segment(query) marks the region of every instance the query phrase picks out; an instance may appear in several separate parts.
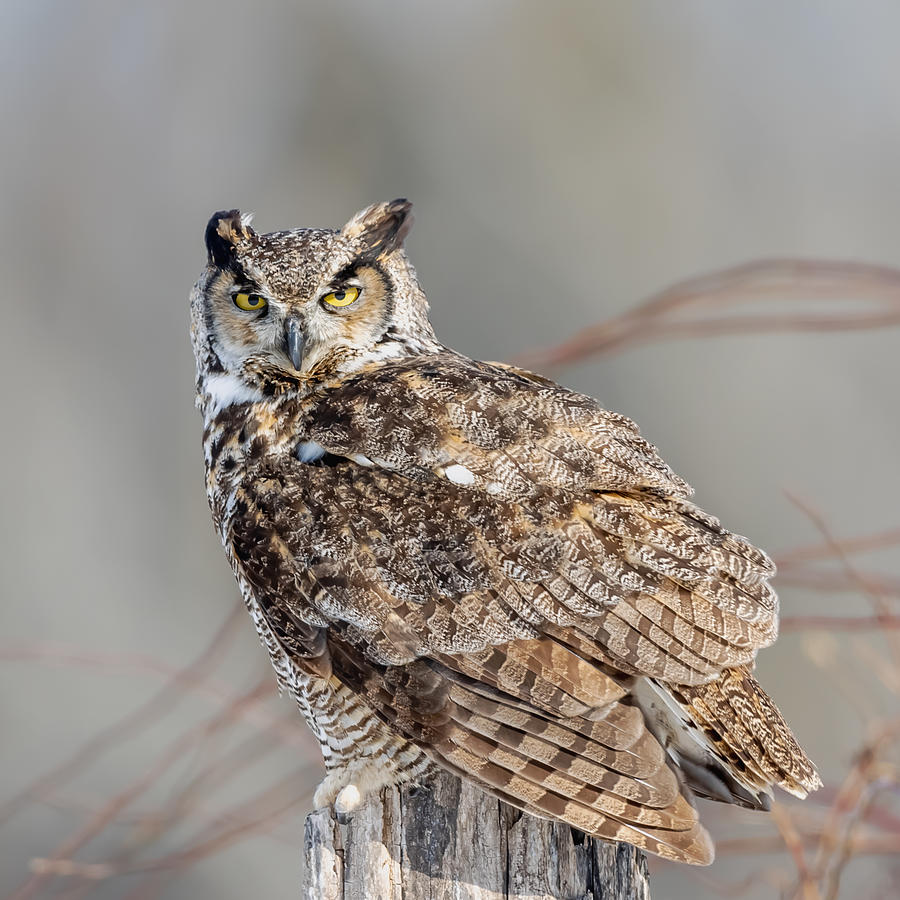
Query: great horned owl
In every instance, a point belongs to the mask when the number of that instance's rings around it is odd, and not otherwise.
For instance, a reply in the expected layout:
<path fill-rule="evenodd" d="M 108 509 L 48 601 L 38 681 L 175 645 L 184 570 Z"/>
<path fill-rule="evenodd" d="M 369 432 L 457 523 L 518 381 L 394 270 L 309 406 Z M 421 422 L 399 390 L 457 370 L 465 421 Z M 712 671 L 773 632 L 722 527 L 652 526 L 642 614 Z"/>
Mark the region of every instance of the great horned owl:
<path fill-rule="evenodd" d="M 283 688 L 293 694 L 322 749 L 328 773 L 314 800 L 348 815 L 364 794 L 387 783 L 424 778 L 434 766 L 456 774 L 523 811 L 568 823 L 603 839 L 625 841 L 670 859 L 709 864 L 714 850 L 692 802 L 695 796 L 766 809 L 775 784 L 800 797 L 821 783 L 776 707 L 751 674 L 756 653 L 777 637 L 777 606 L 770 558 L 687 500 L 690 491 L 628 419 L 540 376 L 505 365 L 474 361 L 440 344 L 428 320 L 428 304 L 402 245 L 412 223 L 410 203 L 398 200 L 368 207 L 338 230 L 302 229 L 258 235 L 236 209 L 214 214 L 205 232 L 209 261 L 192 294 L 192 338 L 197 364 L 209 502 L 230 563 Z"/>

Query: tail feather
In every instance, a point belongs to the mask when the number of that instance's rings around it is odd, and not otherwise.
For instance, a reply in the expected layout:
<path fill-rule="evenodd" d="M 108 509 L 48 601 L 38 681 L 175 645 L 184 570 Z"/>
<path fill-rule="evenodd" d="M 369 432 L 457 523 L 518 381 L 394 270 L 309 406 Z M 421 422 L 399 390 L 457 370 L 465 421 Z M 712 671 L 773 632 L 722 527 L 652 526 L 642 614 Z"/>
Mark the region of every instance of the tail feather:
<path fill-rule="evenodd" d="M 515 714 L 523 714 L 531 720 L 542 719 L 558 724 L 563 728 L 617 750 L 627 750 L 633 747 L 645 731 L 643 717 L 637 708 L 619 703 L 612 703 L 605 707 L 591 711 L 591 716 L 562 716 L 557 712 L 541 709 L 526 700 L 521 700 L 492 685 L 472 678 L 438 665 L 434 669 L 451 685 L 462 684 L 470 694 L 496 703 L 498 715 L 511 716 Z"/>
<path fill-rule="evenodd" d="M 743 665 L 729 668 L 702 684 L 694 670 L 689 685 L 623 671 L 599 637 L 590 636 L 582 629 L 548 625 L 542 638 L 515 642 L 464 655 L 439 654 L 400 666 L 375 665 L 333 634 L 328 641 L 335 667 L 388 725 L 422 748 L 434 763 L 473 782 L 496 797 L 528 813 L 564 822 L 602 839 L 624 841 L 669 859 L 698 864 L 711 863 L 714 848 L 691 802 L 695 795 L 755 808 L 768 808 L 772 783 L 800 795 L 820 785 L 819 778 L 772 702 Z M 637 638 L 654 643 L 640 633 L 648 621 L 635 609 L 637 627 L 621 640 L 632 652 Z"/>
<path fill-rule="evenodd" d="M 603 727 L 606 723 L 590 723 L 577 719 L 550 720 L 492 700 L 481 697 L 470 691 L 461 690 L 454 686 L 449 695 L 458 708 L 457 720 L 463 722 L 467 714 L 488 718 L 497 728 L 508 727 L 518 734 L 533 736 L 563 754 L 567 762 L 570 755 L 604 766 L 616 773 L 646 780 L 658 772 L 664 761 L 664 752 L 656 740 L 643 727 L 626 748 L 611 745 L 619 742 L 621 731 L 613 732 L 613 741 L 609 741 L 609 729 Z M 620 710 L 639 714 L 638 709 L 621 705 Z"/>
<path fill-rule="evenodd" d="M 794 795 L 802 797 L 821 786 L 822 782 L 814 766 L 802 749 L 776 706 L 749 671 L 744 666 L 725 670 L 718 680 L 699 686 L 676 686 L 673 691 L 685 708 L 703 728 L 708 738 L 725 757 L 741 761 L 762 783 L 775 783 Z"/>
<path fill-rule="evenodd" d="M 698 819 L 697 811 L 678 792 L 671 803 L 662 808 L 641 805 L 604 788 L 595 780 L 587 781 L 569 774 L 565 768 L 552 767 L 531 758 L 524 753 L 481 735 L 469 727 L 449 730 L 449 742 L 469 753 L 483 764 L 492 763 L 516 778 L 527 782 L 535 788 L 564 798 L 599 813 L 614 816 L 619 820 L 631 824 L 676 831 L 690 830 Z M 445 741 L 436 748 L 441 754 L 452 752 Z M 610 772 L 607 776 L 612 780 L 634 781 Z"/>
<path fill-rule="evenodd" d="M 476 653 L 444 658 L 454 669 L 471 678 L 493 686 L 512 696 L 527 695 L 530 704 L 557 715 L 570 716 L 583 716 L 625 696 L 626 691 L 611 678 L 561 644 L 546 638 L 513 642 L 499 647 L 490 647 Z"/>
<path fill-rule="evenodd" d="M 564 796 L 533 781 L 464 746 L 452 742 L 441 747 L 440 760 L 442 767 L 478 784 L 489 793 L 512 806 L 539 817 L 556 819 L 605 840 L 626 842 L 667 859 L 702 865 L 711 864 L 714 854 L 712 842 L 707 832 L 696 820 L 687 828 L 679 830 L 652 827 L 625 821 L 612 814 L 601 812 L 582 803 L 578 799 Z"/>
<path fill-rule="evenodd" d="M 450 692 L 457 705 L 455 721 L 470 731 L 495 742 L 507 751 L 523 753 L 529 759 L 549 767 L 548 771 L 565 782 L 568 790 L 580 790 L 574 779 L 581 783 L 583 790 L 608 793 L 621 799 L 657 809 L 668 807 L 677 801 L 679 786 L 673 772 L 665 765 L 663 752 L 658 750 L 655 770 L 639 779 L 618 770 L 623 767 L 617 758 L 622 754 L 569 733 L 567 742 L 564 729 L 557 727 L 547 740 L 538 735 L 542 723 L 523 722 L 521 729 L 500 723 L 495 718 L 470 712 L 463 705 L 466 698 L 460 696 L 462 691 Z M 561 746 L 565 740 L 570 746 Z"/>

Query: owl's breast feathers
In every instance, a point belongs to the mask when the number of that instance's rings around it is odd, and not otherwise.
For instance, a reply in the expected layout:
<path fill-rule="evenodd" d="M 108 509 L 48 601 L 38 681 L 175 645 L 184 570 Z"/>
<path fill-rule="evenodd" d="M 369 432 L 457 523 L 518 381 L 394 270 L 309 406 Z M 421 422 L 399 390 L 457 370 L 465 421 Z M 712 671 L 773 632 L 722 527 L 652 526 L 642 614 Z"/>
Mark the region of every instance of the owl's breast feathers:
<path fill-rule="evenodd" d="M 474 362 L 448 352 L 366 370 L 300 399 L 289 397 L 228 405 L 207 422 L 208 494 L 231 561 L 282 647 L 300 669 L 351 687 L 389 728 L 418 745 L 439 765 L 465 776 L 520 809 L 562 820 L 604 838 L 625 840 L 669 858 L 708 863 L 713 850 L 688 798 L 691 793 L 762 807 L 771 783 L 803 796 L 819 779 L 778 712 L 749 673 L 756 652 L 777 636 L 777 601 L 768 581 L 774 570 L 767 556 L 688 502 L 689 487 L 670 470 L 630 420 L 602 409 L 594 400 L 509 368 Z"/>

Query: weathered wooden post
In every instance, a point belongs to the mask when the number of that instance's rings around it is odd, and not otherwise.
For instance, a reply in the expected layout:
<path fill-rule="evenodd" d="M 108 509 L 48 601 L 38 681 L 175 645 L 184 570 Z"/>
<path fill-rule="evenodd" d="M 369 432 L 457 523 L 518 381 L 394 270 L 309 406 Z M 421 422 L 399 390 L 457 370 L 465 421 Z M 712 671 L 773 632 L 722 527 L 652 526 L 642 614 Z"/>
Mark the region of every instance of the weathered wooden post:
<path fill-rule="evenodd" d="M 302 900 L 496 900 L 542 900 L 548 898 L 571 900 L 650 900 L 646 861 L 642 853 L 629 845 L 598 842 L 569 827 L 525 815 L 448 775 L 441 775 L 425 788 L 388 788 L 361 808 L 344 827 L 326 811 L 315 812 L 307 818 L 304 846 L 305 866 Z"/>

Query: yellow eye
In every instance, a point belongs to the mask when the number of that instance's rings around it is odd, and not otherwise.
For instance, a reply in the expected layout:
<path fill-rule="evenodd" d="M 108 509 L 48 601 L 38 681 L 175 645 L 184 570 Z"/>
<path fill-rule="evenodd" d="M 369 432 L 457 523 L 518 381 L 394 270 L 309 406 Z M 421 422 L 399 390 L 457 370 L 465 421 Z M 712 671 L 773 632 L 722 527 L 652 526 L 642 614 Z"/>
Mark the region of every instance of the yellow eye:
<path fill-rule="evenodd" d="M 326 295 L 322 298 L 323 302 L 334 307 L 344 307 L 353 303 L 358 297 L 360 293 L 359 289 L 355 287 L 346 287 L 340 290 L 330 293 Z"/>
<path fill-rule="evenodd" d="M 264 309 L 267 305 L 268 301 L 263 297 L 257 294 L 241 293 L 236 293 L 233 298 L 235 305 L 240 309 L 246 311 L 256 311 Z"/>

